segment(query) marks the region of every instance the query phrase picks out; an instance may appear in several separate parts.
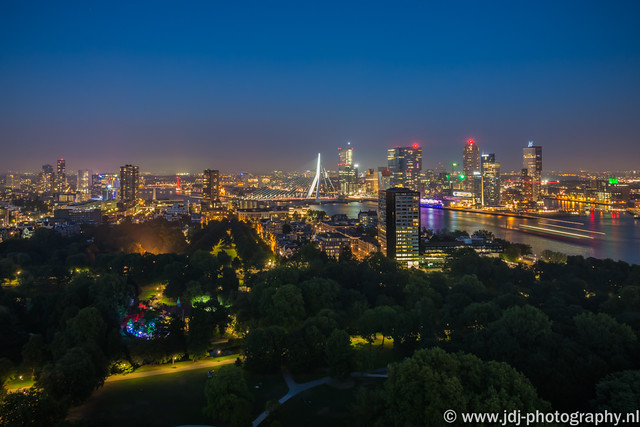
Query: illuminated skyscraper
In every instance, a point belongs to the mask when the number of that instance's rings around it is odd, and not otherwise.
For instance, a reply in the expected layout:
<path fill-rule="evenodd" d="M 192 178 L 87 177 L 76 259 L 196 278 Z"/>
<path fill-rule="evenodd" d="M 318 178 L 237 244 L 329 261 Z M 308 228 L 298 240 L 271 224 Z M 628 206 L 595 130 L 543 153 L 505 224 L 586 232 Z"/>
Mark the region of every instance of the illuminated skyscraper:
<path fill-rule="evenodd" d="M 138 199 L 139 179 L 139 166 L 125 165 L 120 168 L 120 191 L 119 200 L 129 207 L 135 205 Z"/>
<path fill-rule="evenodd" d="M 482 191 L 482 205 L 494 207 L 499 205 L 501 200 L 500 195 L 500 163 L 495 161 L 495 154 L 483 154 L 481 157 Z"/>
<path fill-rule="evenodd" d="M 527 173 L 531 183 L 531 201 L 538 201 L 540 198 L 541 183 L 542 163 L 542 147 L 534 145 L 533 141 L 530 141 L 527 147 L 523 148 L 523 168 L 527 169 Z"/>
<path fill-rule="evenodd" d="M 419 191 L 420 178 L 422 167 L 422 150 L 416 143 L 409 147 L 399 147 L 388 149 L 388 168 L 390 172 L 391 186 L 396 187 L 404 187 L 415 191 Z"/>
<path fill-rule="evenodd" d="M 480 171 L 480 158 L 478 145 L 474 141 L 473 139 L 469 139 L 463 150 L 463 172 L 465 177 L 464 182 L 464 189 L 467 191 L 473 191 L 473 174 Z"/>
<path fill-rule="evenodd" d="M 84 169 L 86 170 L 78 170 L 77 181 L 77 192 L 84 194 L 88 194 L 89 192 L 89 170 Z"/>
<path fill-rule="evenodd" d="M 53 167 L 48 164 L 42 166 L 42 170 L 39 175 L 39 191 L 46 193 L 52 192 L 55 186 L 55 175 Z"/>
<path fill-rule="evenodd" d="M 392 188 L 379 192 L 378 203 L 378 239 L 381 246 L 381 250 L 384 255 L 408 266 L 417 266 L 419 261 L 420 206 L 419 202 L 420 196 L 419 192 L 404 188 Z"/>
<path fill-rule="evenodd" d="M 65 160 L 61 158 L 57 162 L 56 185 L 56 191 L 60 192 L 65 190 L 67 185 L 66 171 L 66 167 Z"/>
<path fill-rule="evenodd" d="M 353 149 L 350 145 L 350 141 L 347 148 L 338 148 L 339 161 L 338 164 L 338 170 L 340 186 L 340 193 L 345 195 L 354 194 L 357 189 L 357 170 L 353 161 Z"/>
<path fill-rule="evenodd" d="M 219 174 L 219 170 L 210 170 L 208 169 L 203 171 L 203 195 L 202 202 L 208 207 L 219 202 L 220 191 Z"/>

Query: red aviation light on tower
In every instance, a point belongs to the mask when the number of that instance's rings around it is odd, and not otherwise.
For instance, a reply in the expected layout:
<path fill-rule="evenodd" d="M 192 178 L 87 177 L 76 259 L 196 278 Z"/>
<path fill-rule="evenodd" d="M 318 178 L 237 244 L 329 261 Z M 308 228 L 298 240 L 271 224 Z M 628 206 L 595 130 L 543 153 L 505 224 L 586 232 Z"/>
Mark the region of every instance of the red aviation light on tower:
<path fill-rule="evenodd" d="M 419 147 L 417 143 L 414 143 L 413 145 L 413 149 L 418 149 Z"/>
<path fill-rule="evenodd" d="M 469 139 L 468 142 L 468 144 L 474 144 L 474 140 L 473 139 Z"/>

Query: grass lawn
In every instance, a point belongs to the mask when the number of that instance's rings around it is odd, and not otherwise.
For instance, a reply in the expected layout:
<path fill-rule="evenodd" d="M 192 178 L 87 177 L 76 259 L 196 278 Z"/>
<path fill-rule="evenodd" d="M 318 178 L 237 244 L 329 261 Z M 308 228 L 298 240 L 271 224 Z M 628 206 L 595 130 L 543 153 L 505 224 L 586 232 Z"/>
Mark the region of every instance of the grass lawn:
<path fill-rule="evenodd" d="M 350 409 L 354 402 L 359 385 L 367 384 L 371 385 L 381 383 L 380 380 L 368 378 L 355 381 L 345 388 L 328 385 L 322 385 L 308 390 L 292 398 L 284 404 L 263 423 L 267 426 L 276 419 L 284 426 L 295 425 L 308 427 L 317 426 L 350 426 Z"/>
<path fill-rule="evenodd" d="M 202 413 L 202 409 L 205 405 L 204 389 L 210 367 L 175 374 L 160 375 L 106 383 L 103 387 L 94 392 L 88 401 L 80 407 L 73 410 L 70 418 L 89 420 L 93 425 L 102 426 L 172 426 L 188 424 L 213 425 L 212 420 L 208 420 Z"/>
<path fill-rule="evenodd" d="M 232 246 L 219 244 L 213 248 L 212 253 L 212 254 L 217 256 L 217 255 L 220 251 L 224 251 L 229 255 L 232 260 L 237 257 L 238 257 L 237 252 L 235 248 L 235 244 L 231 245 Z"/>
<path fill-rule="evenodd" d="M 245 371 L 246 378 L 249 389 L 253 397 L 253 414 L 256 418 L 265 408 L 266 403 L 270 400 L 277 400 L 283 396 L 288 392 L 288 388 L 284 379 L 280 373 L 275 374 L 263 375 L 253 374 Z"/>
<path fill-rule="evenodd" d="M 357 368 L 368 370 L 387 367 L 387 365 L 400 360 L 393 350 L 393 339 L 387 337 L 384 341 L 384 345 L 382 345 L 382 338 L 379 334 L 371 345 L 365 340 L 359 337 L 351 337 L 351 342 L 356 354 L 356 360 L 362 366 Z"/>
<path fill-rule="evenodd" d="M 30 388 L 34 383 L 33 378 L 32 380 L 31 372 L 26 372 L 24 373 L 20 373 L 14 380 L 8 381 L 5 385 L 8 391 L 12 391 L 23 388 Z M 22 379 L 19 377 L 22 376 Z"/>
<path fill-rule="evenodd" d="M 159 302 L 168 306 L 176 306 L 177 302 L 163 296 L 163 292 L 166 286 L 165 284 L 157 284 L 155 285 L 150 285 L 142 287 L 141 286 L 140 293 L 137 300 L 141 301 L 145 301 L 153 299 L 155 297 L 154 303 Z"/>
<path fill-rule="evenodd" d="M 295 382 L 299 383 L 303 383 L 316 380 L 325 377 L 329 375 L 327 369 L 317 369 L 311 372 L 295 373 L 291 373 L 292 376 Z"/>

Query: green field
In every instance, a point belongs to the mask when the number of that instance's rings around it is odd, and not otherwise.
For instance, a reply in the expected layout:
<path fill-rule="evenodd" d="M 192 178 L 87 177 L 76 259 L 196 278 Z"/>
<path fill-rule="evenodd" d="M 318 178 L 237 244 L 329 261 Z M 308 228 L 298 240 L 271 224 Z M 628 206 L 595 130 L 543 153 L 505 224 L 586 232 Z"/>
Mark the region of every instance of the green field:
<path fill-rule="evenodd" d="M 350 412 L 360 385 L 371 386 L 382 383 L 379 379 L 365 378 L 367 379 L 351 380 L 337 386 L 323 385 L 310 389 L 295 396 L 285 403 L 262 424 L 269 426 L 271 422 L 278 420 L 283 426 L 303 426 L 307 427 L 320 426 L 348 426 L 352 425 Z"/>
<path fill-rule="evenodd" d="M 93 425 L 104 426 L 173 426 L 187 424 L 213 424 L 202 413 L 202 409 L 205 405 L 204 388 L 210 366 L 174 374 L 159 375 L 112 382 L 108 382 L 101 388 L 96 391 L 84 405 L 72 411 L 73 419 L 81 419 L 90 421 Z"/>
<path fill-rule="evenodd" d="M 203 367 L 202 369 L 109 382 L 95 392 L 85 404 L 71 411 L 70 420 L 83 419 L 99 426 L 171 426 L 191 424 L 208 425 L 218 424 L 203 415 L 202 410 L 205 405 L 204 390 L 207 374 L 211 367 Z M 287 387 L 281 374 L 266 376 L 247 374 L 247 382 L 253 398 L 253 415 L 256 416 L 263 411 L 267 401 L 279 398 L 287 392 Z M 238 356 L 232 355 L 220 359 Z"/>
<path fill-rule="evenodd" d="M 238 257 L 237 252 L 235 248 L 235 244 L 231 245 L 226 245 L 218 244 L 218 245 L 214 247 L 211 253 L 217 256 L 218 252 L 224 251 L 229 255 L 232 260 L 237 257 Z"/>

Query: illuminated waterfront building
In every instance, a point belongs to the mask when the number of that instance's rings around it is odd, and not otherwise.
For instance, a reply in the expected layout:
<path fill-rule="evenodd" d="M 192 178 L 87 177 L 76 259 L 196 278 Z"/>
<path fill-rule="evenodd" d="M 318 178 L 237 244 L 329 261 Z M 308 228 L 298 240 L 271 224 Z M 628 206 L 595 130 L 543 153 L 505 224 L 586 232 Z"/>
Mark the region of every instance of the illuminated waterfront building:
<path fill-rule="evenodd" d="M 379 186 L 379 182 L 378 173 L 376 173 L 374 169 L 369 169 L 365 178 L 365 193 L 368 195 L 377 195 L 379 190 L 380 190 Z"/>
<path fill-rule="evenodd" d="M 353 159 L 353 148 L 351 147 L 349 141 L 347 148 L 338 148 L 338 153 L 339 159 L 338 166 L 338 170 L 340 194 L 347 195 L 354 194 L 357 189 L 357 169 L 354 164 Z"/>
<path fill-rule="evenodd" d="M 464 185 L 465 191 L 473 192 L 473 181 L 471 178 L 475 172 L 480 172 L 480 157 L 478 145 L 474 141 L 473 139 L 469 139 L 463 150 L 463 163 Z"/>
<path fill-rule="evenodd" d="M 139 181 L 139 166 L 125 165 L 120 168 L 120 189 L 119 200 L 129 207 L 134 205 L 137 201 L 140 182 Z"/>
<path fill-rule="evenodd" d="M 419 259 L 420 206 L 420 193 L 409 189 L 396 187 L 385 190 L 379 192 L 378 203 L 378 239 L 381 246 L 381 250 L 384 255 L 408 266 L 417 266 Z"/>
<path fill-rule="evenodd" d="M 542 163 L 542 147 L 534 145 L 533 141 L 530 141 L 527 147 L 523 148 L 523 168 L 527 170 L 528 177 L 531 184 L 531 188 L 530 192 L 531 196 L 530 200 L 537 201 L 540 199 Z"/>
<path fill-rule="evenodd" d="M 408 147 L 397 147 L 388 149 L 388 167 L 390 174 L 390 183 L 392 187 L 401 187 L 408 188 L 415 191 L 419 191 L 420 178 L 422 170 L 422 149 L 416 143 Z"/>
<path fill-rule="evenodd" d="M 500 203 L 500 163 L 495 161 L 495 154 L 483 154 L 481 157 L 482 194 L 482 205 L 492 207 L 498 206 Z"/>

